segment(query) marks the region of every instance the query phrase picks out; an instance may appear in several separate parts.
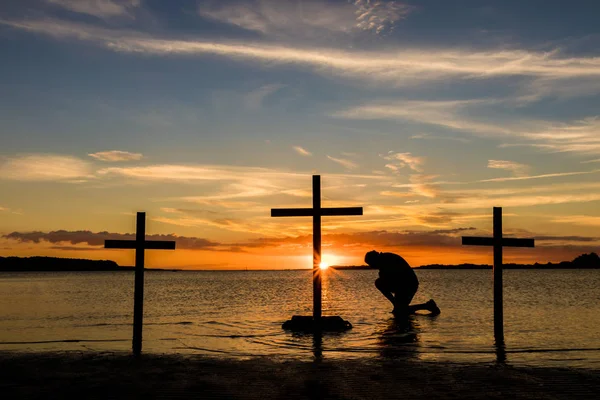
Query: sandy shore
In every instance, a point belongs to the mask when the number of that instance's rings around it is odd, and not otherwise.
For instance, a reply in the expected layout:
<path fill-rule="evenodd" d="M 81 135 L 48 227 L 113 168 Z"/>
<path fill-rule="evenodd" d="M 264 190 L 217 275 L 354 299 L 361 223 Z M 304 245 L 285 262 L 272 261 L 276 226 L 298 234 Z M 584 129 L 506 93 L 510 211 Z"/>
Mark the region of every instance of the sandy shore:
<path fill-rule="evenodd" d="M 420 399 L 596 399 L 600 393 L 600 372 L 579 369 L 533 368 L 503 366 L 494 364 L 484 365 L 397 361 L 326 360 L 318 361 L 289 361 L 258 358 L 247 360 L 223 359 L 204 357 L 144 355 L 138 360 L 127 354 L 61 353 L 29 354 L 0 352 L 0 392 L 3 399 L 40 398 L 89 398 L 93 399 L 172 398 L 273 399 L 385 399 L 389 398 Z"/>

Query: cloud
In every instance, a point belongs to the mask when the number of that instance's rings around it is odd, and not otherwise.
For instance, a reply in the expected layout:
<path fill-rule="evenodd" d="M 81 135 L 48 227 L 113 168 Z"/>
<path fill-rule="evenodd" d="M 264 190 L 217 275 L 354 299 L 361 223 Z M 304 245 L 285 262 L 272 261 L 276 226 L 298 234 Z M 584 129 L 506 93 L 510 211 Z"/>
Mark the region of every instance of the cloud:
<path fill-rule="evenodd" d="M 583 161 L 580 163 L 600 163 L 600 159 L 594 159 L 590 160 Z"/>
<path fill-rule="evenodd" d="M 312 153 L 303 148 L 304 147 L 298 146 L 294 146 L 293 149 L 299 154 L 305 156 L 312 156 Z"/>
<path fill-rule="evenodd" d="M 503 169 L 509 171 L 518 177 L 523 177 L 528 175 L 530 169 L 530 166 L 512 161 L 500 160 L 488 160 L 488 168 L 499 169 Z"/>
<path fill-rule="evenodd" d="M 484 197 L 480 198 L 474 197 L 467 199 L 456 199 L 453 203 L 445 204 L 446 208 L 467 210 L 472 209 L 492 208 L 500 204 L 504 207 L 527 207 L 545 205 L 552 205 L 572 203 L 582 203 L 596 201 L 600 201 L 600 194 L 596 193 L 567 193 L 569 194 L 555 193 L 557 194 L 542 195 L 514 196 L 498 198 L 490 198 Z"/>
<path fill-rule="evenodd" d="M 396 153 L 391 151 L 386 155 L 381 157 L 388 161 L 393 161 L 385 166 L 395 172 L 402 168 L 406 166 L 412 170 L 416 172 L 422 172 L 422 166 L 425 162 L 425 158 L 421 157 L 413 156 L 410 152 L 402 153 Z"/>
<path fill-rule="evenodd" d="M 337 158 L 327 155 L 328 159 L 337 163 L 349 170 L 358 168 L 358 164 L 352 161 L 347 159 Z"/>
<path fill-rule="evenodd" d="M 91 157 L 101 161 L 111 162 L 126 161 L 139 160 L 143 158 L 143 155 L 140 153 L 133 153 L 125 151 L 114 150 L 110 151 L 106 151 L 87 154 Z"/>
<path fill-rule="evenodd" d="M 461 246 L 461 239 L 457 234 L 463 231 L 469 231 L 474 228 L 458 228 L 450 230 L 418 231 L 388 231 L 384 230 L 348 233 L 328 233 L 323 236 L 323 242 L 331 244 L 339 248 L 361 248 L 365 247 L 382 248 L 413 246 L 450 247 Z M 241 245 L 263 247 L 289 245 L 309 245 L 311 242 L 311 235 L 302 235 L 302 236 L 279 238 L 265 238 L 258 240 L 252 241 Z"/>
<path fill-rule="evenodd" d="M 331 114 L 334 117 L 367 120 L 394 120 L 409 121 L 429 125 L 437 126 L 445 129 L 464 132 L 475 136 L 519 139 L 519 143 L 502 143 L 499 147 L 522 146 L 529 146 L 538 148 L 547 152 L 571 152 L 585 154 L 600 154 L 600 120 L 597 116 L 564 122 L 524 119 L 507 121 L 499 116 L 494 119 L 476 119 L 471 115 L 476 115 L 482 107 L 496 106 L 511 102 L 510 99 L 482 99 L 439 101 L 412 101 L 408 100 L 380 102 L 371 102 Z M 494 111 L 502 110 L 497 106 Z"/>
<path fill-rule="evenodd" d="M 45 0 L 50 4 L 58 6 L 73 12 L 87 14 L 101 18 L 114 17 L 120 17 L 124 16 L 129 17 L 133 17 L 133 11 L 140 6 L 142 0 Z"/>
<path fill-rule="evenodd" d="M 25 243 L 32 243 L 39 244 L 45 242 L 53 244 L 69 244 L 73 245 L 84 244 L 91 246 L 104 246 L 105 240 L 135 240 L 135 234 L 127 234 L 105 232 L 77 231 L 58 230 L 49 232 L 14 232 L 1 236 L 6 239 L 13 240 Z M 177 249 L 206 250 L 214 250 L 223 247 L 221 243 L 214 242 L 203 238 L 179 236 L 172 234 L 155 234 L 153 235 L 146 235 L 146 240 L 175 241 Z"/>
<path fill-rule="evenodd" d="M 554 173 L 537 175 L 529 176 L 521 176 L 509 177 L 497 178 L 485 179 L 477 181 L 482 183 L 487 182 L 495 182 L 516 181 L 536 179 L 540 179 L 560 177 L 580 175 L 594 174 L 600 172 L 600 169 L 595 169 L 597 170 L 585 171 L 566 172 L 558 173 Z"/>
<path fill-rule="evenodd" d="M 436 181 L 429 181 L 433 188 L 432 197 L 427 198 L 431 201 L 421 203 L 417 209 L 406 205 L 396 207 L 378 203 L 385 200 L 380 196 L 373 202 L 368 213 L 391 217 L 404 216 L 402 220 L 395 220 L 396 225 L 404 226 L 420 213 L 431 214 L 438 212 L 467 213 L 454 216 L 451 222 L 455 222 L 470 217 L 477 219 L 488 219 L 490 215 L 472 212 L 476 210 L 488 210 L 496 206 L 501 206 L 507 208 L 530 207 L 545 205 L 574 204 L 599 201 L 600 197 L 598 193 L 600 183 L 594 182 L 584 182 L 552 183 L 544 185 L 528 185 L 517 187 L 508 187 L 503 185 L 497 188 L 490 188 L 479 185 L 475 188 L 469 189 L 451 189 L 456 185 L 451 185 L 438 193 L 436 189 L 444 182 Z M 421 182 L 390 185 L 396 189 L 410 189 L 410 193 L 425 195 Z M 545 222 L 549 222 L 549 217 L 542 217 Z M 374 205 L 381 211 L 376 213 Z M 516 176 L 508 179 L 521 179 Z M 576 221 L 583 223 L 586 219 Z M 474 180 L 473 185 L 478 183 Z"/>
<path fill-rule="evenodd" d="M 589 226 L 600 227 L 600 216 L 582 215 L 571 215 L 569 216 L 565 216 L 553 217 L 552 222 L 580 225 L 583 226 Z"/>
<path fill-rule="evenodd" d="M 200 181 L 239 180 L 243 177 L 249 176 L 259 178 L 262 176 L 266 178 L 298 178 L 304 174 L 284 173 L 279 173 L 274 170 L 266 168 L 250 167 L 236 167 L 212 165 L 191 165 L 169 164 L 157 164 L 153 165 L 134 167 L 112 167 L 100 169 L 97 174 L 107 176 L 119 176 L 144 180 L 163 181 L 167 180 L 172 181 Z"/>
<path fill-rule="evenodd" d="M 493 99 L 472 99 L 470 100 L 416 101 L 410 100 L 388 101 L 384 102 L 378 101 L 352 107 L 332 114 L 333 117 L 367 120 L 377 119 L 405 120 L 443 127 L 449 129 L 484 135 L 511 135 L 514 130 L 497 125 L 480 121 L 476 121 L 463 114 L 464 109 L 497 104 L 499 100 Z"/>
<path fill-rule="evenodd" d="M 414 174 L 408 178 L 412 185 L 411 187 L 411 191 L 418 195 L 430 198 L 434 198 L 439 196 L 440 190 L 438 186 L 431 181 L 437 177 L 436 175 Z"/>
<path fill-rule="evenodd" d="M 357 15 L 356 22 L 356 26 L 363 30 L 373 31 L 379 34 L 388 29 L 392 29 L 395 23 L 405 18 L 415 7 L 395 1 L 389 1 L 355 0 L 354 4 L 357 8 L 355 14 Z"/>
<path fill-rule="evenodd" d="M 256 110 L 260 109 L 263 105 L 265 100 L 270 96 L 276 93 L 286 86 L 282 84 L 266 84 L 248 93 L 244 97 L 244 105 L 246 109 L 252 110 Z"/>
<path fill-rule="evenodd" d="M 600 75 L 600 58 L 568 56 L 558 51 L 540 52 L 525 50 L 492 49 L 485 51 L 464 49 L 416 48 L 400 48 L 381 50 L 343 50 L 321 47 L 299 47 L 238 41 L 204 40 L 161 38 L 133 31 L 109 29 L 66 21 L 65 20 L 2 20 L 0 23 L 19 29 L 60 38 L 69 38 L 94 42 L 115 51 L 161 55 L 216 55 L 240 61 L 249 61 L 261 64 L 276 65 L 294 65 L 311 68 L 318 73 L 376 82 L 397 87 L 447 79 L 487 79 L 497 77 L 524 77 L 562 81 L 569 79 L 597 79 Z"/>
<path fill-rule="evenodd" d="M 421 134 L 411 135 L 410 139 L 432 140 L 447 140 L 456 141 L 464 143 L 468 143 L 471 141 L 468 139 L 459 137 L 455 137 L 447 135 L 442 136 L 442 135 Z"/>
<path fill-rule="evenodd" d="M 84 181 L 92 177 L 92 172 L 91 165 L 87 162 L 75 157 L 69 156 L 49 154 L 32 154 L 6 158 L 0 162 L 0 179 L 23 181 L 55 181 L 78 182 Z"/>
<path fill-rule="evenodd" d="M 306 0 L 299 2 L 292 0 L 281 0 L 275 1 L 255 0 L 250 2 L 232 1 L 225 2 L 219 1 L 206 2 L 198 6 L 198 14 L 202 17 L 265 35 L 280 37 L 296 38 L 300 37 L 311 38 L 333 35 L 358 33 L 367 31 L 380 34 L 393 28 L 394 24 L 403 19 L 409 14 L 413 7 L 394 1 L 386 1 L 356 0 L 345 2 L 325 2 L 313 0 Z"/>
<path fill-rule="evenodd" d="M 595 242 L 600 241 L 600 237 L 575 236 L 571 235 L 572 236 L 567 236 L 545 235 L 535 235 L 535 240 L 543 242 Z"/>

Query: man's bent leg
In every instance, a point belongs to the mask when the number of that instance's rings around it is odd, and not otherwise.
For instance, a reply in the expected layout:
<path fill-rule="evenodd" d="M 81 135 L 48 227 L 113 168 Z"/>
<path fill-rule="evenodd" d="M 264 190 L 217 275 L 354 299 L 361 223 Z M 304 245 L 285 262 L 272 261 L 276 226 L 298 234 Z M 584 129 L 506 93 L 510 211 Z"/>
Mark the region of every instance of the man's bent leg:
<path fill-rule="evenodd" d="M 377 278 L 375 282 L 375 285 L 380 292 L 395 306 L 395 300 L 393 295 L 391 291 L 390 292 L 390 287 L 384 283 L 384 282 L 381 278 Z"/>
<path fill-rule="evenodd" d="M 415 294 L 418 289 L 418 283 L 414 285 L 410 284 L 406 284 L 398 286 L 395 290 L 395 295 L 394 308 L 393 313 L 399 315 L 403 314 L 408 315 L 414 313 L 410 308 L 410 304 Z"/>

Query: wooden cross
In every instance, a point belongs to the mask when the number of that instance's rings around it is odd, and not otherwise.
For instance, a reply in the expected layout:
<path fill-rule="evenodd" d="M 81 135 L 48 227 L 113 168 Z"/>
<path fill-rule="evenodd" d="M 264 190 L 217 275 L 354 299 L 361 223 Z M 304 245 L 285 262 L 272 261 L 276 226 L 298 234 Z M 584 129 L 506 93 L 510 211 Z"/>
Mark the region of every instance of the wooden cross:
<path fill-rule="evenodd" d="M 320 175 L 312 175 L 313 204 L 313 208 L 293 208 L 271 209 L 271 217 L 288 217 L 309 216 L 313 216 L 313 318 L 317 323 L 321 318 L 321 275 L 320 271 L 321 255 L 321 216 L 340 216 L 363 215 L 363 211 L 362 207 L 324 208 L 321 207 L 321 194 Z"/>
<path fill-rule="evenodd" d="M 493 207 L 493 237 L 462 237 L 462 245 L 493 246 L 494 252 L 493 274 L 494 288 L 494 334 L 497 346 L 503 345 L 504 341 L 503 324 L 503 288 L 502 277 L 503 255 L 503 247 L 534 247 L 534 239 L 503 238 L 502 227 L 502 207 Z"/>
<path fill-rule="evenodd" d="M 133 352 L 136 356 L 140 355 L 142 347 L 143 306 L 144 292 L 144 257 L 146 249 L 159 250 L 157 249 L 174 250 L 176 246 L 175 241 L 145 241 L 145 212 L 137 212 L 136 236 L 136 240 L 105 240 L 105 248 L 116 249 L 135 249 L 135 273 L 134 296 L 134 308 L 133 337 L 132 344 Z"/>

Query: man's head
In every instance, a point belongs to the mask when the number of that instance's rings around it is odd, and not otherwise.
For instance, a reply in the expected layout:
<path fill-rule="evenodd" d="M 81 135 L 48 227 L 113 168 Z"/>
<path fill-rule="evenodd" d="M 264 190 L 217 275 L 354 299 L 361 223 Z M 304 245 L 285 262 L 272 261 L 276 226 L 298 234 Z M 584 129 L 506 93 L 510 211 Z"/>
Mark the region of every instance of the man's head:
<path fill-rule="evenodd" d="M 380 255 L 380 253 L 375 250 L 374 250 L 367 252 L 364 259 L 365 263 L 372 267 L 376 268 L 377 266 Z"/>

